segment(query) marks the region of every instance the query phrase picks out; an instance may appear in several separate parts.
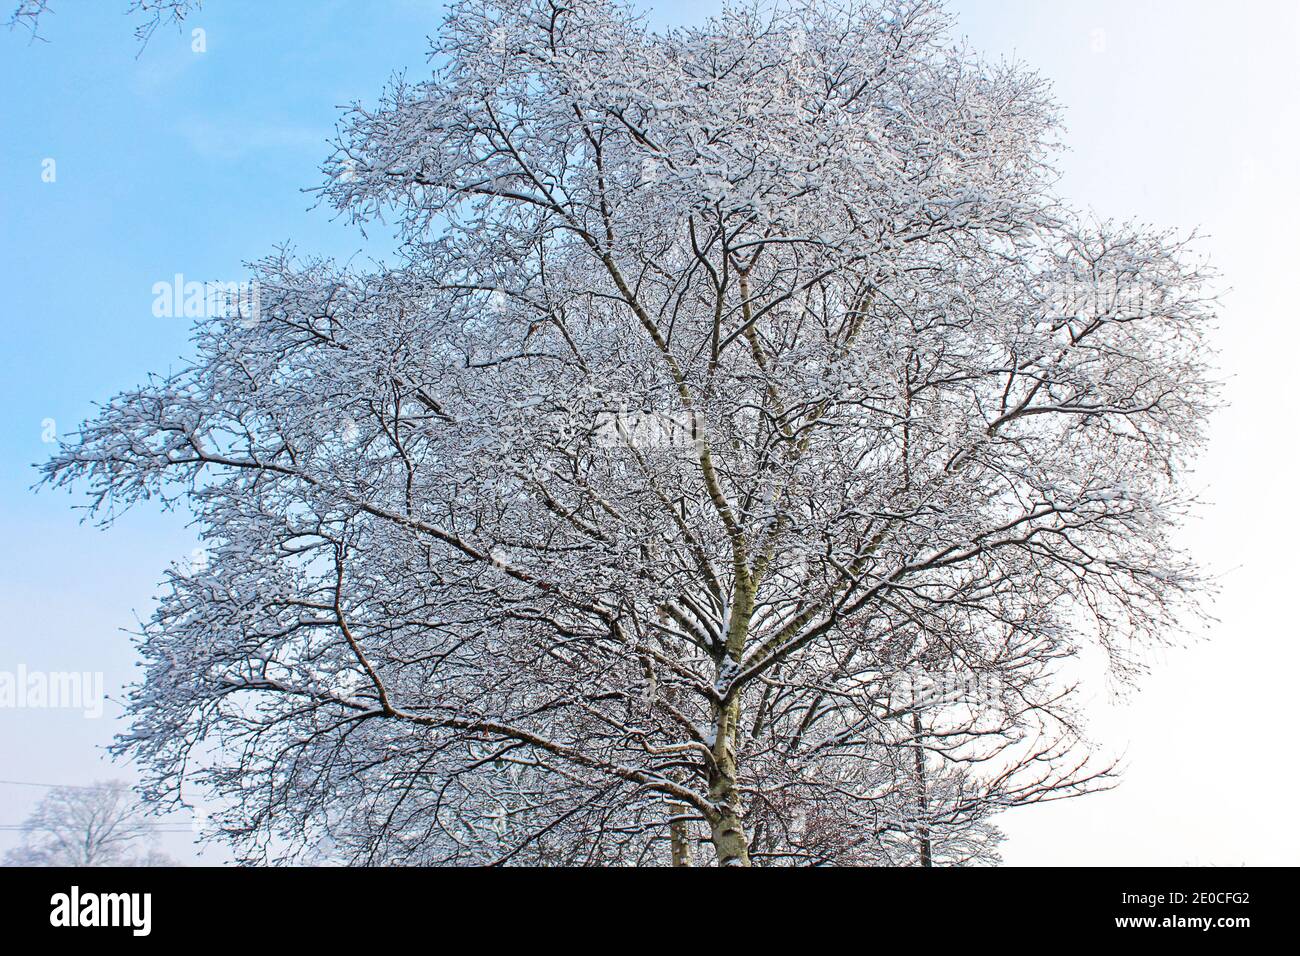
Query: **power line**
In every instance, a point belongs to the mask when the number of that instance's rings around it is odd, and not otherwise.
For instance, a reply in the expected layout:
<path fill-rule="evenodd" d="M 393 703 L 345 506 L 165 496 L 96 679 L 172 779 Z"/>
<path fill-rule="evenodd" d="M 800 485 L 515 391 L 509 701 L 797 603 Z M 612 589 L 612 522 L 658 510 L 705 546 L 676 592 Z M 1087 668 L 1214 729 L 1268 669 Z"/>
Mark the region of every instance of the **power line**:
<path fill-rule="evenodd" d="M 116 789 L 119 785 L 113 784 L 77 785 L 48 783 L 29 781 L 5 780 L 0 779 L 0 785 L 7 785 L 37 787 L 53 789 L 96 790 Z M 127 784 L 123 782 L 120 786 L 127 788 Z"/>
<path fill-rule="evenodd" d="M 195 830 L 191 827 L 178 826 L 174 823 L 164 826 L 130 826 L 132 832 L 146 831 L 156 834 L 189 834 Z M 0 832 L 25 831 L 32 831 L 45 830 L 44 826 L 30 826 L 25 823 L 0 823 Z"/>

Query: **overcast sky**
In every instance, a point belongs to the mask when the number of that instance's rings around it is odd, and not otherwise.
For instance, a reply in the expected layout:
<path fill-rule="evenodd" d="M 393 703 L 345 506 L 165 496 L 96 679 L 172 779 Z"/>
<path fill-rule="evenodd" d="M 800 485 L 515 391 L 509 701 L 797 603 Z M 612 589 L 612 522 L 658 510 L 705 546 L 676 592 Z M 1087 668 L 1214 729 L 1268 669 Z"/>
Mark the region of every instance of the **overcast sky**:
<path fill-rule="evenodd" d="M 331 221 L 300 189 L 316 185 L 338 104 L 373 101 L 392 71 L 424 69 L 425 36 L 437 28 L 439 5 L 415 0 L 316 3 L 210 0 L 182 33 L 161 29 L 139 55 L 123 0 L 63 1 L 41 27 L 47 43 L 0 32 L 0 255 L 4 277 L 0 387 L 0 671 L 102 671 L 110 697 L 134 677 L 134 656 L 124 630 L 146 615 L 163 568 L 195 547 L 184 516 L 140 508 L 107 533 L 79 523 L 68 495 L 28 492 L 50 425 L 67 432 L 100 401 L 186 354 L 185 320 L 154 317 L 152 287 L 178 273 L 197 281 L 240 279 L 239 263 L 290 239 L 305 253 L 381 255 L 390 245 Z M 1125 701 L 1113 701 L 1104 680 L 1091 674 L 1093 734 L 1128 767 L 1117 791 L 1007 814 L 1004 856 L 1010 864 L 1299 864 L 1300 824 L 1293 811 L 1300 784 L 1292 726 L 1300 658 L 1295 596 L 1299 586 L 1296 450 L 1300 188 L 1300 3 L 1111 0 L 1067 5 L 1036 0 L 967 0 L 950 4 L 961 35 L 986 56 L 1016 58 L 1052 80 L 1068 121 L 1061 193 L 1097 214 L 1204 233 L 1202 247 L 1225 279 L 1219 347 L 1229 407 L 1214 419 L 1209 450 L 1191 480 L 1207 502 L 1182 539 L 1220 579 L 1212 625 L 1150 658 L 1151 672 Z M 122 708 L 110 701 L 99 720 L 72 710 L 0 709 L 0 780 L 76 784 L 132 774 L 101 756 Z M 0 852 L 42 792 L 41 786 L 0 783 Z M 646 4 L 657 24 L 699 18 L 718 8 L 714 0 Z M 194 859 L 183 835 L 165 839 L 173 856 Z M 206 53 L 192 51 L 192 27 L 206 31 Z"/>

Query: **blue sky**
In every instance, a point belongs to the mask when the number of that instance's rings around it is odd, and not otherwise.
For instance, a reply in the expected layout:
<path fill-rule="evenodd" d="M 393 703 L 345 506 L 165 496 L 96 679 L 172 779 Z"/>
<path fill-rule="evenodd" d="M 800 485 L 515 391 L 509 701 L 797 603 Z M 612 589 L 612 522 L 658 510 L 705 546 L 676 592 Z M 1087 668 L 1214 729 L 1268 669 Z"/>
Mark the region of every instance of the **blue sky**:
<path fill-rule="evenodd" d="M 420 74 L 440 5 L 410 0 L 310 3 L 213 0 L 180 31 L 161 28 L 141 53 L 122 0 L 57 0 L 37 43 L 20 31 L 0 35 L 0 259 L 3 264 L 0 489 L 0 669 L 103 671 L 111 696 L 135 674 L 126 628 L 148 612 L 161 570 L 195 546 L 183 516 L 138 508 L 107 534 L 80 524 L 67 495 L 29 493 L 47 419 L 67 432 L 101 400 L 176 362 L 188 350 L 185 319 L 154 317 L 152 286 L 179 273 L 195 281 L 241 279 L 241 263 L 288 241 L 309 253 L 383 255 L 390 243 L 333 221 L 302 189 L 316 185 L 339 104 L 373 101 L 395 70 Z M 1062 193 L 1099 214 L 1206 231 L 1205 249 L 1229 280 L 1220 343 L 1232 406 L 1215 423 L 1213 446 L 1193 480 L 1213 504 L 1183 539 L 1224 578 L 1210 639 L 1152 658 L 1153 673 L 1134 700 L 1116 707 L 1099 687 L 1094 714 L 1099 734 L 1127 753 L 1128 781 L 1115 793 L 1026 812 L 1008 820 L 1008 863 L 1300 863 L 1297 822 L 1260 814 L 1260 802 L 1293 800 L 1296 764 L 1267 729 L 1289 721 L 1300 658 L 1288 600 L 1296 573 L 1294 493 L 1296 298 L 1297 151 L 1300 147 L 1300 4 L 1262 0 L 1230 8 L 1220 3 L 965 1 L 950 5 L 971 45 L 991 56 L 1015 56 L 1054 80 L 1069 123 Z M 101 758 L 121 708 L 110 703 L 99 721 L 73 711 L 0 709 L 0 779 L 77 784 L 130 773 Z M 21 821 L 42 790 L 0 783 L 0 825 Z M 703 17 L 717 7 L 715 0 L 654 3 L 656 23 Z M 192 51 L 193 27 L 205 30 L 207 52 Z M 188 859 L 183 837 L 170 836 L 167 848 Z M 47 158 L 55 161 L 55 181 L 42 181 Z"/>

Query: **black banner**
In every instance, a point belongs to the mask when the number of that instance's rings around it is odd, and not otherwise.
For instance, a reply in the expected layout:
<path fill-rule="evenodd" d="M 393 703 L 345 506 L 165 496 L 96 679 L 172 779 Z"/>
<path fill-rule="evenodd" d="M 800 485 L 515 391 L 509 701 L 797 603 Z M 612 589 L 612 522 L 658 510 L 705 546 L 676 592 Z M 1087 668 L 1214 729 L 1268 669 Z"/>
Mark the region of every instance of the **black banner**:
<path fill-rule="evenodd" d="M 1030 869 L 775 871 L 752 874 L 650 871 L 180 868 L 176 869 L 0 869 L 0 911 L 7 938 L 111 937 L 128 945 L 220 942 L 222 935 L 245 941 L 362 945 L 411 937 L 439 945 L 472 933 L 545 945 L 615 938 L 673 939 L 690 946 L 693 932 L 726 933 L 731 923 L 741 939 L 761 939 L 772 933 L 846 933 L 867 947 L 987 942 L 1035 948 L 1046 940 L 1108 938 L 1233 946 L 1260 931 L 1286 931 L 1293 871 L 1282 869 Z"/>

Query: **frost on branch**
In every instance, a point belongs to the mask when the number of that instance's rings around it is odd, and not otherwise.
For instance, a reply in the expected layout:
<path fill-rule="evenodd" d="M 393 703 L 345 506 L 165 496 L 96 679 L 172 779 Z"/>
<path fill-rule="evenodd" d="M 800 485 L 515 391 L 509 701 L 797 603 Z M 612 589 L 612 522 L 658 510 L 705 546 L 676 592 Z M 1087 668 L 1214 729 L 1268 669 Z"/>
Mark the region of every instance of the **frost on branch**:
<path fill-rule="evenodd" d="M 130 0 L 126 12 L 140 17 L 134 34 L 143 46 L 162 23 L 180 25 L 187 15 L 201 9 L 203 0 Z M 7 22 L 10 30 L 20 26 L 28 30 L 33 39 L 40 38 L 39 30 L 42 19 L 56 12 L 49 0 L 19 0 Z"/>
<path fill-rule="evenodd" d="M 113 400 L 45 466 L 48 483 L 86 485 L 101 518 L 146 496 L 181 497 L 200 519 L 210 559 L 193 572 L 174 571 L 140 645 L 149 669 L 132 697 L 132 728 L 117 745 L 151 767 L 156 795 L 178 797 L 182 770 L 197 774 L 229 806 L 220 833 L 250 859 L 279 856 L 393 863 L 933 864 L 995 861 L 999 810 L 1106 787 L 1111 770 L 1078 734 L 1067 662 L 1088 647 L 1104 651 L 1121 683 L 1140 669 L 1140 649 L 1171 636 L 1198 576 L 1166 536 L 1188 502 L 1178 485 L 1214 400 L 1202 337 L 1213 308 L 1184 240 L 1129 225 L 1081 221 L 1051 191 L 1055 109 L 1036 75 L 983 63 L 943 38 L 949 20 L 934 4 L 797 3 L 773 12 L 733 7 L 700 28 L 654 34 L 614 3 L 469 1 L 451 9 L 423 83 L 395 83 L 374 108 L 354 107 L 343 122 L 323 195 L 360 224 L 382 216 L 400 224 L 408 253 L 400 267 L 365 272 L 279 254 L 257 264 L 259 320 L 201 322 L 191 367 Z"/>

